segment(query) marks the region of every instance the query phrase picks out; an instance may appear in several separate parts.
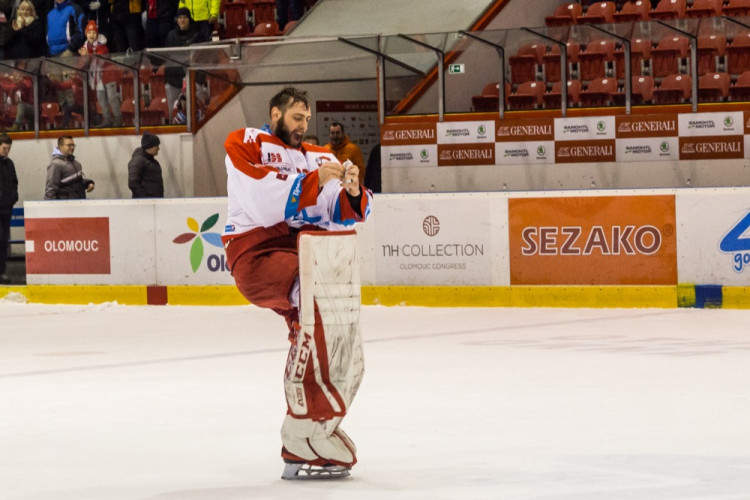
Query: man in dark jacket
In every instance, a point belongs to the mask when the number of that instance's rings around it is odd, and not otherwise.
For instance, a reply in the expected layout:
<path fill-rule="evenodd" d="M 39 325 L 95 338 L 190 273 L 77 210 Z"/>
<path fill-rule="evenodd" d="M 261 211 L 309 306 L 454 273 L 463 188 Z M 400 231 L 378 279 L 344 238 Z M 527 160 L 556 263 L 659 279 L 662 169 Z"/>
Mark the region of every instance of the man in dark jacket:
<path fill-rule="evenodd" d="M 128 165 L 128 185 L 132 192 L 132 198 L 164 198 L 164 188 L 161 168 L 159 162 L 154 158 L 157 156 L 160 146 L 160 141 L 158 137 L 152 133 L 148 132 L 144 132 L 141 141 L 141 147 L 136 148 Z"/>
<path fill-rule="evenodd" d="M 47 168 L 47 175 L 45 193 L 45 199 L 86 199 L 86 192 L 91 192 L 94 188 L 94 181 L 84 178 L 81 164 L 75 158 L 73 154 L 76 146 L 71 136 L 63 136 L 57 139 L 58 144 L 52 155 L 52 161 Z"/>
<path fill-rule="evenodd" d="M 10 237 L 10 224 L 12 209 L 13 205 L 18 201 L 18 181 L 13 161 L 8 156 L 11 148 L 12 138 L 4 133 L 0 135 L 0 284 L 8 284 L 9 280 L 6 274 L 6 263 L 8 244 Z"/>

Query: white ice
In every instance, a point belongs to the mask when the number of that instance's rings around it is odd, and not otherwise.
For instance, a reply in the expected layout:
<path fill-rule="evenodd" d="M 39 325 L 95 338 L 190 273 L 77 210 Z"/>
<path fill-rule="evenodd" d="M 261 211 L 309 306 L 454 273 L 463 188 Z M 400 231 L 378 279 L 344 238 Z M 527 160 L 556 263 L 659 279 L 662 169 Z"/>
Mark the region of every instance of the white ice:
<path fill-rule="evenodd" d="M 359 447 L 359 461 L 346 481 L 282 482 L 279 429 L 285 410 L 282 375 L 288 345 L 283 321 L 272 313 L 254 307 L 64 306 L 22 304 L 7 299 L 0 302 L 0 499 L 67 500 L 147 499 L 151 500 L 304 499 L 592 499 L 749 499 L 750 490 L 750 311 L 670 309 L 487 309 L 363 307 L 362 315 L 367 368 L 364 383 L 343 426 Z"/>

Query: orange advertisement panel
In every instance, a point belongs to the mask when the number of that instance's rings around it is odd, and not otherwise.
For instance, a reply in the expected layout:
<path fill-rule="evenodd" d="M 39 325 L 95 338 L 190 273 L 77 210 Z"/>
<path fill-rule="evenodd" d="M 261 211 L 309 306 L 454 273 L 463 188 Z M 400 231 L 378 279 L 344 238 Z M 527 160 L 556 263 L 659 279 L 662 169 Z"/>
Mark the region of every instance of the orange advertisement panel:
<path fill-rule="evenodd" d="M 68 218 L 33 218 L 25 220 L 26 242 L 26 266 L 28 274 L 110 274 L 110 246 L 109 219 L 105 217 L 83 218 L 70 217 Z"/>
<path fill-rule="evenodd" d="M 744 158 L 744 137 L 740 135 L 733 136 L 705 136 L 683 137 L 679 137 L 680 149 L 680 160 L 740 159 Z"/>
<path fill-rule="evenodd" d="M 616 161 L 616 141 L 613 139 L 604 139 L 602 140 L 592 140 L 558 141 L 555 142 L 555 159 L 556 163 L 608 162 L 612 162 Z"/>
<path fill-rule="evenodd" d="M 678 118 L 676 114 L 666 115 L 624 115 L 615 117 L 616 123 L 616 138 L 674 137 L 678 136 Z"/>
<path fill-rule="evenodd" d="M 554 118 L 541 118 L 539 119 L 513 120 L 496 120 L 496 142 L 517 142 L 540 141 L 554 141 Z"/>
<path fill-rule="evenodd" d="M 511 285 L 673 285 L 677 283 L 677 272 L 674 195 L 657 196 L 580 197 L 558 198 L 522 198 L 509 200 L 509 230 Z"/>

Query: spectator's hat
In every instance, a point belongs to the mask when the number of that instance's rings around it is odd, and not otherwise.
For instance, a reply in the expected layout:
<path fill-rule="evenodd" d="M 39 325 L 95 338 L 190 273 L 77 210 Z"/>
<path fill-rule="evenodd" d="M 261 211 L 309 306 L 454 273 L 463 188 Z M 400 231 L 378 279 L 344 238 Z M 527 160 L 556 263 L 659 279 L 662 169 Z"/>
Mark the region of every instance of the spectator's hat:
<path fill-rule="evenodd" d="M 143 133 L 141 140 L 141 146 L 143 150 L 147 150 L 160 145 L 160 139 L 154 134 L 147 131 Z"/>
<path fill-rule="evenodd" d="M 90 20 L 86 26 L 84 32 L 84 33 L 88 33 L 89 31 L 93 31 L 97 33 L 98 35 L 98 28 L 96 23 L 94 20 Z"/>
<path fill-rule="evenodd" d="M 190 19 L 192 19 L 192 17 L 189 9 L 185 7 L 181 7 L 183 8 L 179 8 L 176 12 L 176 17 L 185 16 L 189 18 Z"/>

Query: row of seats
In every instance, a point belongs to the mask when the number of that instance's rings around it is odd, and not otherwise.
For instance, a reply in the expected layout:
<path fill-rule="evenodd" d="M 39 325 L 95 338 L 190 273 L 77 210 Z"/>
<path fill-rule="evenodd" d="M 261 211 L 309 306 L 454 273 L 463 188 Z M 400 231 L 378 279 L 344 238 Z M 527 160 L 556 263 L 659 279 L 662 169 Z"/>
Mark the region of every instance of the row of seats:
<path fill-rule="evenodd" d="M 721 16 L 744 16 L 750 14 L 750 0 L 729 0 L 726 6 L 723 0 L 693 0 L 692 6 L 688 7 L 687 0 L 661 0 L 653 10 L 649 1 L 637 0 L 625 2 L 618 12 L 615 2 L 611 1 L 596 2 L 589 6 L 585 14 L 580 3 L 574 2 L 565 3 L 557 7 L 552 15 L 545 18 L 546 26 L 553 26 L 583 24 L 596 24 L 633 21 L 662 20 Z"/>
<path fill-rule="evenodd" d="M 222 0 L 220 7 L 220 14 L 218 22 L 218 33 L 221 39 L 257 36 L 278 36 L 287 33 L 296 25 L 296 21 L 288 21 L 282 33 L 276 20 L 276 0 Z"/>
<path fill-rule="evenodd" d="M 687 74 L 674 74 L 663 78 L 657 86 L 653 77 L 648 75 L 631 77 L 631 104 L 637 105 L 654 104 L 678 104 L 688 102 L 692 95 L 692 78 Z M 568 106 L 596 107 L 625 104 L 626 95 L 615 78 L 596 78 L 584 87 L 580 80 L 567 80 Z M 555 82 L 549 92 L 544 81 L 527 81 L 518 86 L 515 92 L 511 92 L 511 85 L 507 81 L 505 86 L 506 108 L 509 110 L 560 109 L 562 99 L 562 82 Z M 744 101 L 750 100 L 750 70 L 741 74 L 735 85 L 731 84 L 730 76 L 726 73 L 708 73 L 700 77 L 698 84 L 699 102 Z M 499 83 L 493 82 L 485 86 L 481 95 L 472 97 L 472 104 L 475 111 L 498 111 Z"/>
<path fill-rule="evenodd" d="M 688 37 L 670 35 L 664 37 L 653 47 L 651 40 L 639 38 L 631 39 L 631 74 L 637 76 L 649 74 L 657 79 L 673 74 L 689 72 L 688 63 L 690 48 Z M 578 42 L 568 42 L 566 46 L 568 75 L 586 81 L 607 76 L 613 76 L 620 79 L 625 77 L 625 53 L 623 47 L 617 47 L 613 39 L 591 41 L 582 51 Z M 729 44 L 724 34 L 699 36 L 697 40 L 698 75 L 719 71 L 726 71 L 735 77 L 750 69 L 750 33 L 734 36 Z M 540 43 L 521 46 L 516 55 L 509 57 L 510 81 L 515 85 L 526 81 L 540 79 L 549 82 L 559 81 L 561 77 L 560 64 L 560 47 L 556 44 L 549 46 Z"/>

